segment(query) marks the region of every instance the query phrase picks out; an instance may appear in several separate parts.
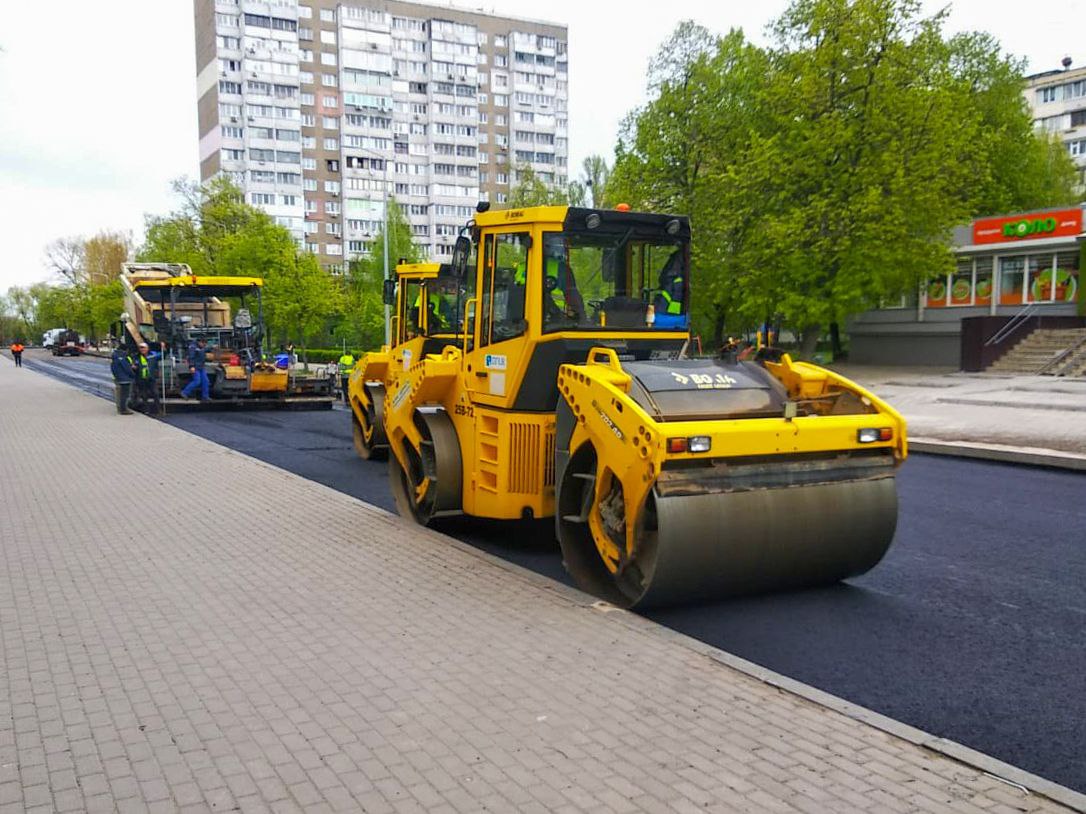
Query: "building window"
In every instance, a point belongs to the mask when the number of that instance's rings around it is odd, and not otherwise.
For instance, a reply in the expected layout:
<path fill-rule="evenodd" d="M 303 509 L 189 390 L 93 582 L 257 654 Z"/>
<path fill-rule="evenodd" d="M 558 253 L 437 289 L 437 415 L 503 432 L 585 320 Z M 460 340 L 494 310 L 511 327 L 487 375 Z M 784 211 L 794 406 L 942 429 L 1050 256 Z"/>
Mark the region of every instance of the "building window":
<path fill-rule="evenodd" d="M 335 11 L 332 9 L 321 9 L 320 14 L 320 20 L 324 22 L 335 22 Z"/>
<path fill-rule="evenodd" d="M 321 74 L 322 85 L 326 87 L 337 87 L 337 83 L 338 81 L 336 75 L 332 74 Z"/>
<path fill-rule="evenodd" d="M 253 205 L 262 206 L 269 206 L 275 204 L 275 195 L 271 193 L 262 193 L 254 192 L 250 194 L 250 201 Z"/>
<path fill-rule="evenodd" d="M 339 142 L 337 138 L 331 137 L 326 137 L 323 141 L 323 149 L 331 151 L 337 151 L 339 148 Z"/>
<path fill-rule="evenodd" d="M 327 171 L 332 172 L 339 172 L 339 159 L 330 159 L 326 161 L 326 165 Z"/>
<path fill-rule="evenodd" d="M 322 96 L 322 102 L 323 106 L 327 107 L 334 108 L 338 107 L 338 98 L 335 96 L 324 95 L 326 96 Z"/>

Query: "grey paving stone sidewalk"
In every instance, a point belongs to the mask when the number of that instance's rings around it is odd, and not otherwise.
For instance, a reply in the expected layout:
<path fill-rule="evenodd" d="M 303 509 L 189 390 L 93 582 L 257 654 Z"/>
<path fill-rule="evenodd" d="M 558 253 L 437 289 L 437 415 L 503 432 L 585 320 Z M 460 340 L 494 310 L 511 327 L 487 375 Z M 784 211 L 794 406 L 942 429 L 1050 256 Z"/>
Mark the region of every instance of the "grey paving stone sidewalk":
<path fill-rule="evenodd" d="M 108 404 L 0 359 L 0 800 L 0 811 L 594 811 L 1011 812 L 1064 810 L 1051 802 L 727 668 L 651 625 L 594 609 L 589 599 L 525 575 L 343 495 L 140 416 L 117 417 Z"/>

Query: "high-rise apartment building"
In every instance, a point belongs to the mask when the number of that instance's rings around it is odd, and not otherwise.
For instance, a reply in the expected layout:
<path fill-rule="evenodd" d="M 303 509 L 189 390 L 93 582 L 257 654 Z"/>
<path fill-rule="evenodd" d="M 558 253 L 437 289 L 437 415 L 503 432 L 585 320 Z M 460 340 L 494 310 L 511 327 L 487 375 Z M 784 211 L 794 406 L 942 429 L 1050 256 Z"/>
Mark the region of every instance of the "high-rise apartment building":
<path fill-rule="evenodd" d="M 1086 68 L 1070 69 L 1071 62 L 1069 58 L 1064 60 L 1064 70 L 1056 70 L 1040 73 L 1027 77 L 1024 93 L 1037 126 L 1049 132 L 1057 134 L 1067 147 L 1079 170 L 1079 186 L 1086 190 Z"/>
<path fill-rule="evenodd" d="M 201 179 L 227 174 L 244 191 L 247 201 L 266 210 L 335 273 L 348 260 L 368 252 L 383 219 L 386 194 L 396 197 L 417 240 L 435 260 L 449 255 L 458 232 L 479 199 L 503 202 L 520 166 L 530 166 L 545 182 L 565 184 L 568 171 L 568 87 L 567 32 L 565 26 L 398 0 L 303 0 L 195 0 Z"/>

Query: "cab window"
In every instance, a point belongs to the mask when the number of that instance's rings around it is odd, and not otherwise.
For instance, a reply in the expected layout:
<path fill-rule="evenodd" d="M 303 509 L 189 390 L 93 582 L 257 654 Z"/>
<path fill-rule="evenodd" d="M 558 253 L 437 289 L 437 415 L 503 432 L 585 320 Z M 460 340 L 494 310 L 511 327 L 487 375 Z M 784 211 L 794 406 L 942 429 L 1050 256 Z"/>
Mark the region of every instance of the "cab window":
<path fill-rule="evenodd" d="M 619 234 L 594 234 L 555 232 L 545 234 L 543 241 L 543 328 L 544 332 L 617 328 L 685 328 L 687 324 L 686 304 L 687 252 L 684 242 L 657 238 L 645 239 Z"/>
<path fill-rule="evenodd" d="M 426 288 L 427 315 L 426 322 L 426 334 L 429 336 L 459 333 L 462 315 L 459 311 L 462 301 L 465 297 L 466 291 L 463 281 L 451 276 L 445 276 L 427 281 Z"/>
<path fill-rule="evenodd" d="M 522 335 L 526 331 L 525 304 L 530 238 L 528 232 L 487 235 L 484 247 L 484 265 L 479 303 L 480 319 L 480 347 L 503 341 Z"/>
<path fill-rule="evenodd" d="M 400 298 L 400 342 L 406 341 L 421 335 L 421 310 L 423 289 L 419 280 L 400 280 L 401 291 Z"/>

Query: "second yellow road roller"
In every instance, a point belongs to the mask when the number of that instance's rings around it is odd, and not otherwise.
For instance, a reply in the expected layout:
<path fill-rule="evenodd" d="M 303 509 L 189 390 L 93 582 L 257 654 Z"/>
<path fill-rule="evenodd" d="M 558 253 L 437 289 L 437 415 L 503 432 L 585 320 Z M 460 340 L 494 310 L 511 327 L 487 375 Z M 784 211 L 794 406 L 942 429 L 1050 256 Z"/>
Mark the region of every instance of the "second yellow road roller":
<path fill-rule="evenodd" d="M 564 565 L 580 587 L 622 608 L 674 604 L 828 583 L 866 572 L 881 560 L 893 539 L 897 516 L 895 472 L 907 455 L 905 421 L 881 398 L 831 371 L 766 349 L 754 360 L 690 357 L 690 225 L 683 216 L 559 206 L 489 211 L 483 206 L 458 239 L 450 263 L 400 266 L 398 291 L 385 290 L 396 307 L 392 345 L 363 357 L 352 373 L 349 388 L 357 448 L 366 459 L 388 453 L 391 485 L 400 514 L 426 525 L 452 514 L 506 520 L 553 517 Z"/>

